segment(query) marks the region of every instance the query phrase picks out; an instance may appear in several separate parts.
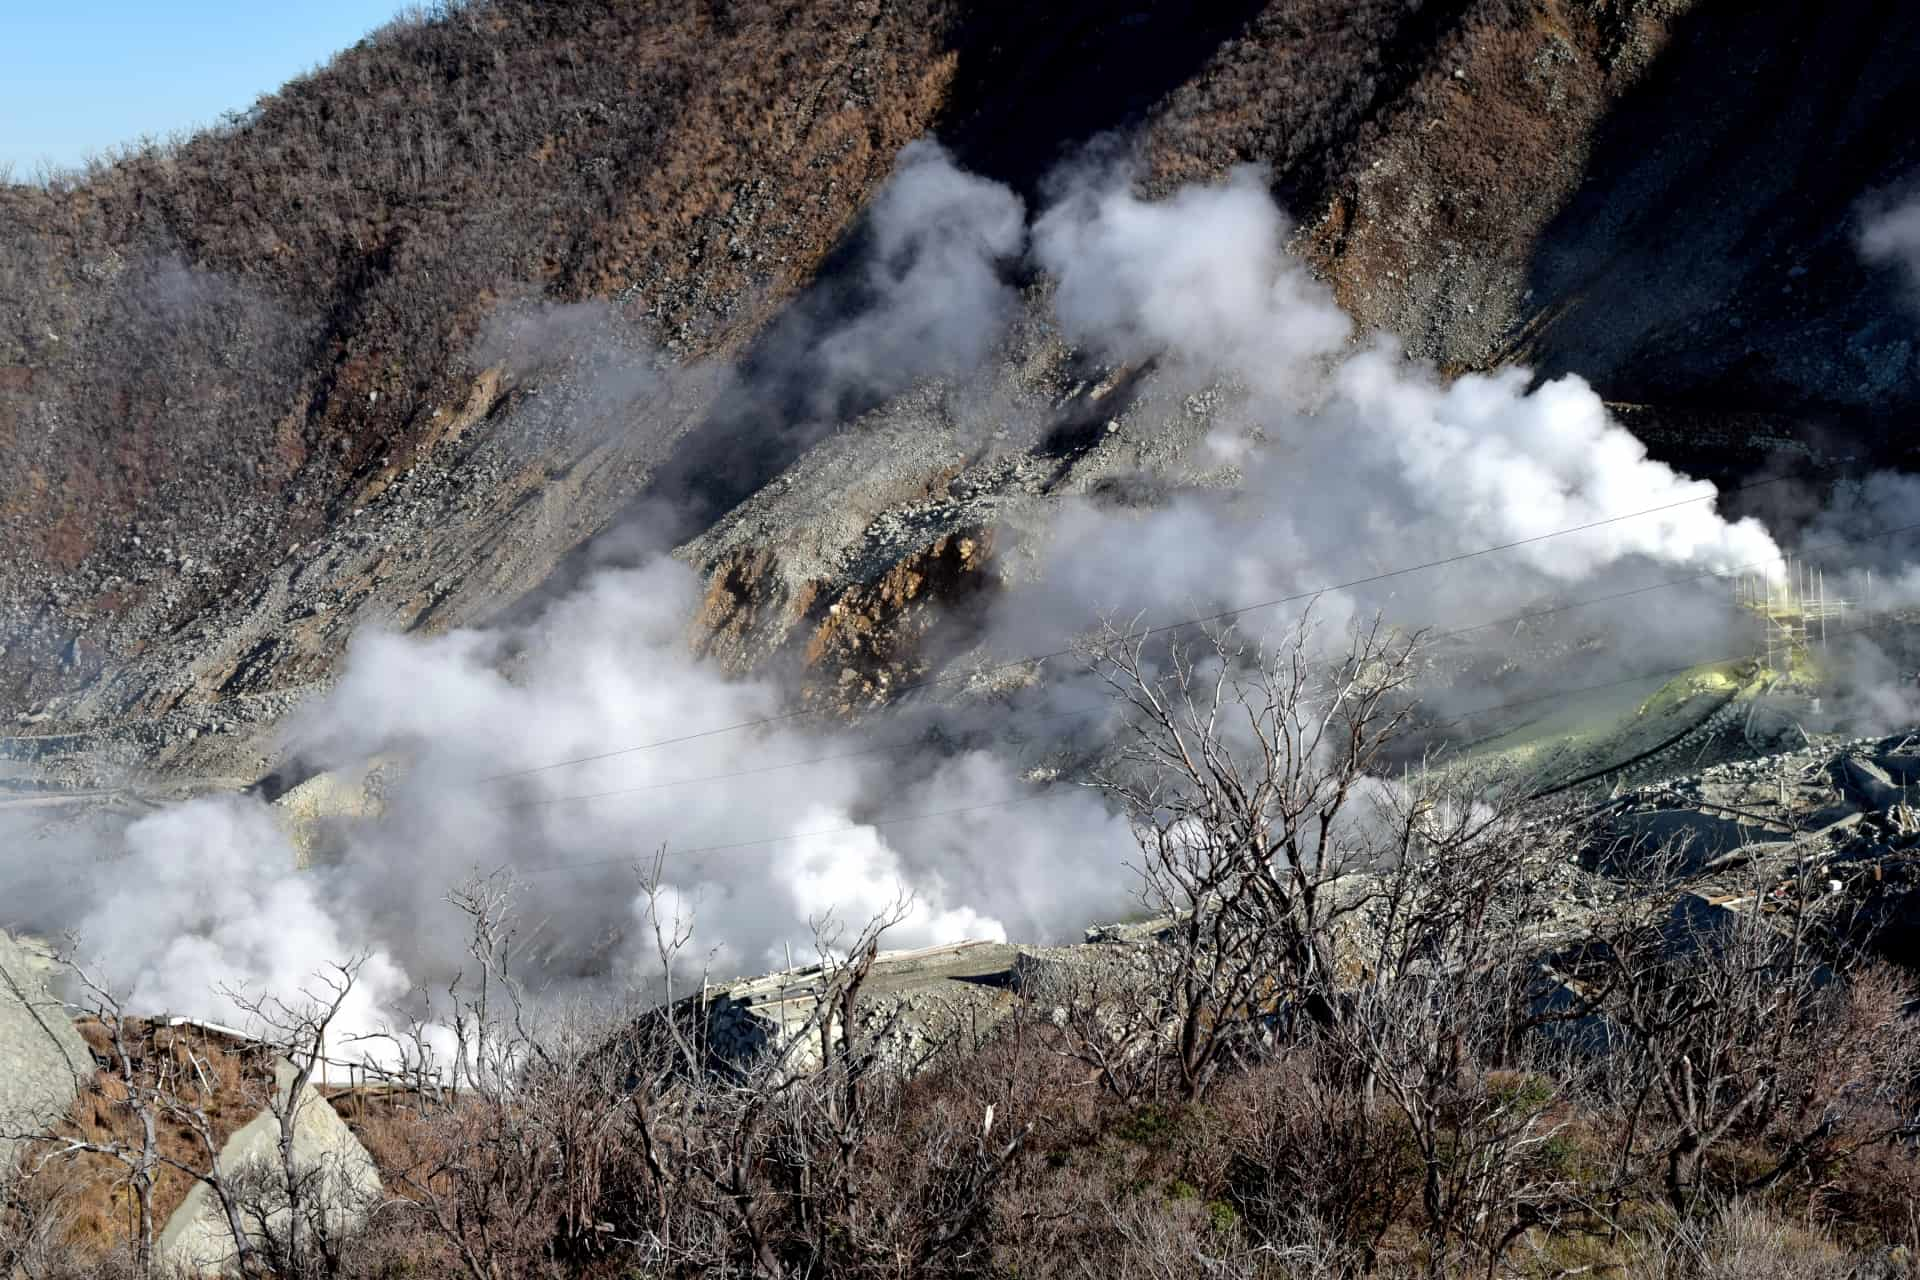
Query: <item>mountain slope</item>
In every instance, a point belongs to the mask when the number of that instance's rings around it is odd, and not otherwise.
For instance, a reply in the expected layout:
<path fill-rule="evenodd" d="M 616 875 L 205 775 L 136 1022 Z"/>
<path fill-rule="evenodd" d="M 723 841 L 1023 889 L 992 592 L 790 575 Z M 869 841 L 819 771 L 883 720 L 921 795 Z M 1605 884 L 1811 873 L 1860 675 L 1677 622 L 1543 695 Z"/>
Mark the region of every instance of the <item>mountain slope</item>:
<path fill-rule="evenodd" d="M 1607 395 L 1690 409 L 1785 411 L 1884 455 L 1899 452 L 1888 425 L 1914 406 L 1914 347 L 1889 275 L 1854 263 L 1846 212 L 1911 170 L 1913 140 L 1887 124 L 1915 100 L 1914 14 L 1866 0 L 1752 16 L 1736 4 L 1482 0 L 1024 6 L 994 3 L 669 4 L 495 0 L 388 29 L 213 133 L 122 157 L 48 189 L 0 187 L 0 352 L 0 447 L 15 467 L 1 496 L 2 705 L 31 719 L 27 735 L 171 713 L 186 727 L 273 718 L 280 693 L 324 677 L 357 622 L 432 629 L 494 614 L 612 523 L 664 496 L 681 512 L 675 540 L 696 536 L 884 394 L 852 395 L 825 412 L 789 412 L 816 371 L 780 334 L 858 304 L 841 268 L 860 251 L 863 209 L 907 141 L 933 133 L 969 168 L 1037 197 L 1051 169 L 1104 130 L 1132 139 L 1155 191 L 1257 161 L 1301 225 L 1296 244 L 1356 318 L 1455 370 L 1520 359 L 1589 376 Z M 611 308 L 569 317 L 531 363 L 520 363 L 501 319 L 592 300 Z M 949 463 L 909 452 L 870 461 L 892 478 L 871 500 L 925 489 Z M 636 370 L 632 393 L 581 414 L 581 395 L 608 363 Z M 1832 64 L 1846 68 L 1790 110 L 1745 107 Z M 1009 356 L 1071 383 L 1070 355 L 1036 343 Z M 1805 180 L 1831 154 L 1831 181 Z"/>

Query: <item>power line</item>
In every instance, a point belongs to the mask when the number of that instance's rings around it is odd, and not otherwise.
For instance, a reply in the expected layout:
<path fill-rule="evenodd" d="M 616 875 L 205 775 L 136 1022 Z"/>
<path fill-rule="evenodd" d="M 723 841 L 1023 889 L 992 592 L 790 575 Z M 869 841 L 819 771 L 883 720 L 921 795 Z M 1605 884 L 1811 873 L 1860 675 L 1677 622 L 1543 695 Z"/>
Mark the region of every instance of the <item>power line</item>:
<path fill-rule="evenodd" d="M 1538 535 L 1207 615 L 1159 625 L 1143 633 L 1153 635 L 1312 598 L 1327 592 L 1378 582 L 1712 499 L 1729 494 L 1776 484 L 1794 477 L 1776 477 Z M 736 778 L 898 750 L 915 743 L 891 742 L 853 751 L 720 774 L 667 780 L 635 787 L 522 802 L 504 808 L 539 807 Z M 1429 640 L 1446 639 L 1496 626 L 1522 622 L 1711 578 L 1723 578 L 1770 562 L 1760 561 L 1726 570 L 1709 570 L 1541 610 L 1533 610 L 1432 635 Z M 1751 657 L 1743 653 L 1663 669 L 1639 672 L 1612 681 L 1554 691 L 1472 710 L 1427 727 L 1443 728 L 1497 712 Z M 1028 802 L 1045 793 L 1045 789 L 1032 795 L 997 802 L 863 823 L 823 831 L 677 850 L 682 854 L 717 852 L 870 827 L 896 825 Z M 818 713 L 816 709 L 805 709 L 660 741 L 493 776 L 479 781 L 496 781 L 609 758 Z M 1803 545 L 1798 552 L 1848 547 L 1920 529 L 1920 522 L 1882 530 L 1855 540 Z M 1072 654 L 1070 648 L 1003 662 L 985 671 L 1019 666 Z M 894 690 L 896 695 L 980 674 L 976 671 L 926 680 Z M 1106 706 L 1038 716 L 1042 719 L 1092 715 Z M 1889 621 L 1833 633 L 1840 637 L 1885 628 Z M 560 864 L 539 871 L 575 866 L 613 865 L 626 860 Z"/>
<path fill-rule="evenodd" d="M 1429 728 L 1447 727 L 1492 713 L 1589 692 L 1593 692 L 1664 676 L 1671 677 L 1702 668 L 1759 659 L 1759 652 L 1742 652 L 1693 662 L 1678 666 L 1646 670 L 1617 679 L 1591 685 L 1558 689 L 1542 694 L 1476 709 L 1433 724 Z M 1879 622 L 1830 632 L 1829 641 L 1906 624 L 1897 618 L 1888 618 Z"/>
<path fill-rule="evenodd" d="M 1038 801 L 1070 780 L 1056 779 L 1025 795 L 970 805 L 876 819 L 809 831 L 669 850 L 675 857 L 720 853 L 879 828 L 908 825 L 963 814 L 1009 808 Z M 1429 730 L 1448 727 L 1490 714 L 1661 677 L 1671 677 L 1704 667 L 1757 658 L 1757 654 L 1744 652 L 1672 667 L 1637 672 L 1617 679 L 1573 688 L 1563 688 L 1475 709 L 1425 727 Z M 628 865 L 637 861 L 631 857 L 560 862 L 515 869 L 515 874 L 530 875 Z M 1863 634 L 1903 624 L 1899 618 L 1890 618 L 1830 633 L 1830 639 Z M 38 883 L 51 883 L 50 878 L 42 877 Z"/>
<path fill-rule="evenodd" d="M 1557 530 L 1247 604 L 1210 614 L 1178 620 L 1147 629 L 1143 634 L 1154 635 L 1314 598 L 1327 593 L 1373 584 L 1679 508 L 1719 499 L 1729 494 L 1761 489 L 1796 477 L 1783 475 L 1609 517 Z M 475 778 L 476 785 L 536 774 L 821 714 L 827 709 L 813 706 L 615 749 Z M 894 707 L 908 693 L 1071 655 L 1075 651 L 1071 646 L 902 685 L 891 691 Z"/>
<path fill-rule="evenodd" d="M 857 750 L 712 775 L 675 779 L 581 795 L 548 798 L 498 806 L 505 809 L 532 808 L 639 793 L 704 782 L 720 781 L 889 752 L 920 745 L 920 740 L 888 742 Z M 1492 714 L 1661 677 L 1671 677 L 1704 667 L 1753 658 L 1754 654 L 1740 653 L 1663 668 L 1639 671 L 1609 681 L 1552 690 L 1467 711 L 1424 727 L 1429 731 L 1447 728 Z M 1055 782 L 1031 794 L 1005 800 L 786 835 L 675 850 L 676 856 L 728 851 L 871 828 L 911 824 L 966 813 L 1008 807 L 1037 800 L 1059 784 Z M 1709 570 L 1541 610 L 1534 610 L 1430 635 L 1429 641 L 1451 638 L 1496 626 L 1526 621 L 1711 578 L 1726 578 L 1766 561 L 1722 570 Z M 1920 529 L 1920 522 L 1881 530 L 1853 541 L 1833 540 L 1818 547 L 1823 550 L 1856 546 Z M 628 858 L 554 864 L 524 870 L 530 874 L 624 864 Z M 1036 721 L 1092 715 L 1111 708 L 1109 703 L 1099 706 L 1038 715 Z M 1898 621 L 1892 619 L 1835 632 L 1833 639 L 1884 629 Z M 1148 633 L 1162 633 L 1179 624 L 1171 624 Z"/>
<path fill-rule="evenodd" d="M 893 741 L 866 748 L 754 768 L 721 773 L 678 778 L 591 793 L 525 800 L 494 806 L 502 811 L 544 807 L 648 792 L 681 786 L 728 780 L 899 751 L 916 749 L 927 745 L 925 736 Z M 1029 717 L 1034 722 L 1089 716 L 1112 710 L 1112 703 L 1104 702 L 1098 706 L 1061 712 L 1040 713 Z"/>
<path fill-rule="evenodd" d="M 892 827 L 985 810 L 1006 808 L 1039 800 L 1069 780 L 1057 778 L 1026 795 L 993 802 L 846 824 L 831 828 L 679 849 L 668 847 L 667 852 L 676 857 L 733 851 L 882 827 Z M 1429 729 L 1443 728 L 1488 714 L 1665 676 L 1670 677 L 1703 667 L 1756 658 L 1755 654 L 1744 653 L 1662 669 L 1638 672 L 1615 680 L 1550 692 L 1477 709 L 1425 727 Z M 565 870 L 579 870 L 632 864 L 636 859 L 618 858 L 551 863 L 536 867 L 515 869 L 517 874 L 542 874 Z M 1831 633 L 1830 639 L 1861 634 L 1899 624 L 1899 619 L 1887 620 Z"/>
<path fill-rule="evenodd" d="M 1656 583 L 1520 614 L 1430 635 L 1428 642 L 1451 638 L 1496 626 L 1532 620 L 1713 578 L 1729 578 L 1765 566 L 1770 561 L 1752 561 L 1723 570 L 1706 570 Z M 1799 545 L 1792 554 L 1803 557 L 1809 552 L 1853 548 L 1905 533 L 1920 532 L 1920 522 L 1885 529 L 1853 539 L 1838 539 Z"/>
<path fill-rule="evenodd" d="M 1003 800 L 855 823 L 803 832 L 681 849 L 669 849 L 676 857 L 732 851 L 831 835 L 846 834 L 875 828 L 899 826 L 975 812 L 1007 808 L 1038 801 L 1063 783 L 1061 779 L 1044 784 L 1033 792 Z M 543 874 L 548 872 L 628 865 L 636 861 L 630 857 L 584 861 L 551 863 L 529 868 L 514 868 L 515 874 Z"/>
<path fill-rule="evenodd" d="M 925 746 L 924 737 L 891 741 L 866 748 L 747 769 L 671 779 L 589 793 L 508 802 L 494 808 L 507 811 L 582 802 L 752 776 Z M 1542 609 L 1530 610 L 1454 629 L 1426 634 L 1425 641 L 1429 644 L 1500 626 L 1522 623 L 1714 578 L 1725 579 L 1767 565 L 1771 561 L 1755 561 L 1725 569 L 1704 571 Z M 1809 551 L 1852 548 L 1901 534 L 1920 531 L 1920 522 L 1886 529 L 1854 539 L 1802 545 L 1796 552 L 1803 555 Z M 1110 708 L 1109 702 L 1099 706 L 1064 712 L 1041 713 L 1028 718 L 1032 722 L 1094 715 Z"/>

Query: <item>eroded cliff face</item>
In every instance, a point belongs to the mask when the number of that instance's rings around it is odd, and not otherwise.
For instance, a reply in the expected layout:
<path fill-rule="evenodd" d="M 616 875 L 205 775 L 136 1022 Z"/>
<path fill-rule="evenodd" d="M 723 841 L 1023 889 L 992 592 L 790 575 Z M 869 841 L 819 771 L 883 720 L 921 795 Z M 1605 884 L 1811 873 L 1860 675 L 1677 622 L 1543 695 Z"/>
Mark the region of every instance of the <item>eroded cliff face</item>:
<path fill-rule="evenodd" d="M 994 538 L 990 529 L 973 528 L 943 534 L 893 563 L 873 581 L 838 584 L 811 578 L 790 591 L 773 548 L 759 547 L 733 555 L 713 570 L 704 600 L 690 627 L 690 644 L 697 653 L 714 656 L 738 671 L 778 663 L 798 670 L 805 697 L 849 711 L 883 700 L 895 689 L 925 675 L 943 654 L 927 645 L 944 615 L 968 616 L 977 604 L 972 598 L 998 584 L 990 565 Z M 964 642 L 964 624 L 941 629 L 942 648 L 949 653 Z"/>
<path fill-rule="evenodd" d="M 894 689 L 928 675 L 942 655 L 964 647 L 965 625 L 975 596 L 994 584 L 988 569 L 993 535 L 983 528 L 942 535 L 921 551 L 898 562 L 874 583 L 856 583 L 831 594 L 831 602 L 819 607 L 829 593 L 818 593 L 803 656 L 816 680 L 811 695 L 850 709 L 885 700 Z M 956 616 L 960 621 L 940 627 L 943 616 Z M 937 629 L 941 648 L 931 645 Z"/>
<path fill-rule="evenodd" d="M 1363 328 L 1389 330 L 1451 370 L 1525 359 L 1689 423 L 1759 408 L 1891 457 L 1905 447 L 1889 428 L 1916 399 L 1914 335 L 1890 274 L 1857 263 L 1850 210 L 1914 170 L 1913 116 L 1920 14 L 1862 0 L 1821 8 L 1546 0 L 1310 0 L 1135 7 L 847 3 L 785 19 L 770 6 L 494 5 L 443 25 L 393 31 L 267 101 L 245 121 L 165 155 L 134 156 L 52 191 L 0 188 L 0 280 L 23 305 L 0 325 L 0 439 L 15 478 L 0 494 L 0 532 L 15 551 L 0 567 L 0 701 L 29 736 L 155 714 L 175 717 L 169 750 L 212 759 L 201 727 L 252 723 L 253 706 L 325 679 L 351 631 L 367 622 L 428 630 L 492 617 L 637 509 L 667 498 L 698 512 L 672 535 L 713 586 L 697 644 L 747 667 L 818 641 L 817 666 L 869 695 L 923 661 L 931 600 L 993 574 L 931 572 L 908 598 L 884 582 L 947 560 L 1059 484 L 1061 440 L 984 442 L 953 428 L 933 452 L 900 432 L 840 440 L 865 414 L 941 417 L 920 387 L 796 433 L 762 410 L 734 411 L 720 367 L 771 378 L 761 341 L 797 310 L 858 304 L 841 275 L 863 236 L 862 210 L 908 140 L 933 133 L 969 168 L 1036 196 L 1048 171 L 1106 130 L 1132 141 L 1153 191 L 1258 162 L 1299 224 L 1296 244 Z M 676 377 L 614 405 L 586 434 L 524 425 L 581 378 L 560 358 L 528 370 L 499 363 L 487 327 L 505 308 L 604 302 L 608 341 Z M 1010 338 L 1000 379 L 1052 407 L 1072 390 L 1072 356 L 1032 325 Z M 858 462 L 845 499 L 798 503 L 777 482 L 825 449 Z M 1097 432 L 1066 450 L 1180 453 L 1146 439 L 1171 417 L 1110 446 Z M 753 460 L 680 502 L 716 452 Z"/>

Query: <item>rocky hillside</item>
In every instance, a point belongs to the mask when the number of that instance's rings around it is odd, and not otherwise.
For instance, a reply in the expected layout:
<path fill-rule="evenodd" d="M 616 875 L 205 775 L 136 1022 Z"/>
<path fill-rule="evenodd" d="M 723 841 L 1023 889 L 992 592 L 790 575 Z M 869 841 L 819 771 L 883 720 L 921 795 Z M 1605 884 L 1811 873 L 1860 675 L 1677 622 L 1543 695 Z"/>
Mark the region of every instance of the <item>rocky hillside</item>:
<path fill-rule="evenodd" d="M 1134 140 L 1155 189 L 1259 161 L 1300 227 L 1296 244 L 1363 327 L 1390 329 L 1451 369 L 1520 361 L 1581 373 L 1657 422 L 1785 412 L 1840 453 L 1902 454 L 1894 423 L 1914 407 L 1916 351 L 1892 275 L 1857 263 L 1850 211 L 1912 170 L 1920 143 L 1898 126 L 1920 107 L 1920 13 L 1872 0 L 1768 8 L 1671 0 L 1285 0 L 1112 6 L 838 0 L 806 6 L 490 0 L 394 25 L 211 132 L 111 158 L 45 187 L 0 186 L 0 447 L 13 465 L 0 496 L 1 705 L 15 722 L 10 753 L 46 756 L 135 722 L 128 753 L 248 772 L 251 754 L 204 744 L 271 721 L 298 690 L 325 677 L 358 622 L 431 629 L 486 617 L 538 587 L 641 499 L 674 493 L 685 556 L 713 575 L 715 645 L 743 663 L 778 650 L 826 664 L 842 641 L 830 607 L 849 592 L 862 626 L 887 631 L 921 594 L 966 581 L 988 512 L 1129 470 L 1091 448 L 1099 389 L 1039 325 L 1014 339 L 998 383 L 1055 413 L 1059 429 L 985 457 L 908 429 L 928 416 L 915 395 L 834 403 L 805 427 L 776 412 L 815 371 L 782 348 L 783 325 L 857 304 L 838 268 L 860 247 L 867 203 L 908 141 L 935 135 L 969 168 L 1033 196 L 1063 157 L 1110 130 Z M 558 314 L 572 327 L 528 357 L 512 318 Z M 626 393 L 581 406 L 608 366 L 637 370 Z M 830 433 L 872 412 L 885 430 L 857 447 Z M 836 491 L 762 489 L 793 465 Z M 1684 451 L 1692 426 L 1651 437 Z"/>

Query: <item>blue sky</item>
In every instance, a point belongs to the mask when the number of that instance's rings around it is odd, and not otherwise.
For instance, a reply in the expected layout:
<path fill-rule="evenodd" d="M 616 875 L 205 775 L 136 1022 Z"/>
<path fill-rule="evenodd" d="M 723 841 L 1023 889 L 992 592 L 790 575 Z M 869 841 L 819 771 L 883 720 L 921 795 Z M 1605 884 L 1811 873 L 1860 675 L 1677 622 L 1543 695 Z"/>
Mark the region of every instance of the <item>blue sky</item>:
<path fill-rule="evenodd" d="M 90 151 L 153 134 L 214 123 L 223 111 L 243 108 L 391 19 L 402 0 L 0 0 L 0 167 L 12 162 L 15 180 L 26 179 L 43 156 L 63 166 L 77 163 Z"/>

